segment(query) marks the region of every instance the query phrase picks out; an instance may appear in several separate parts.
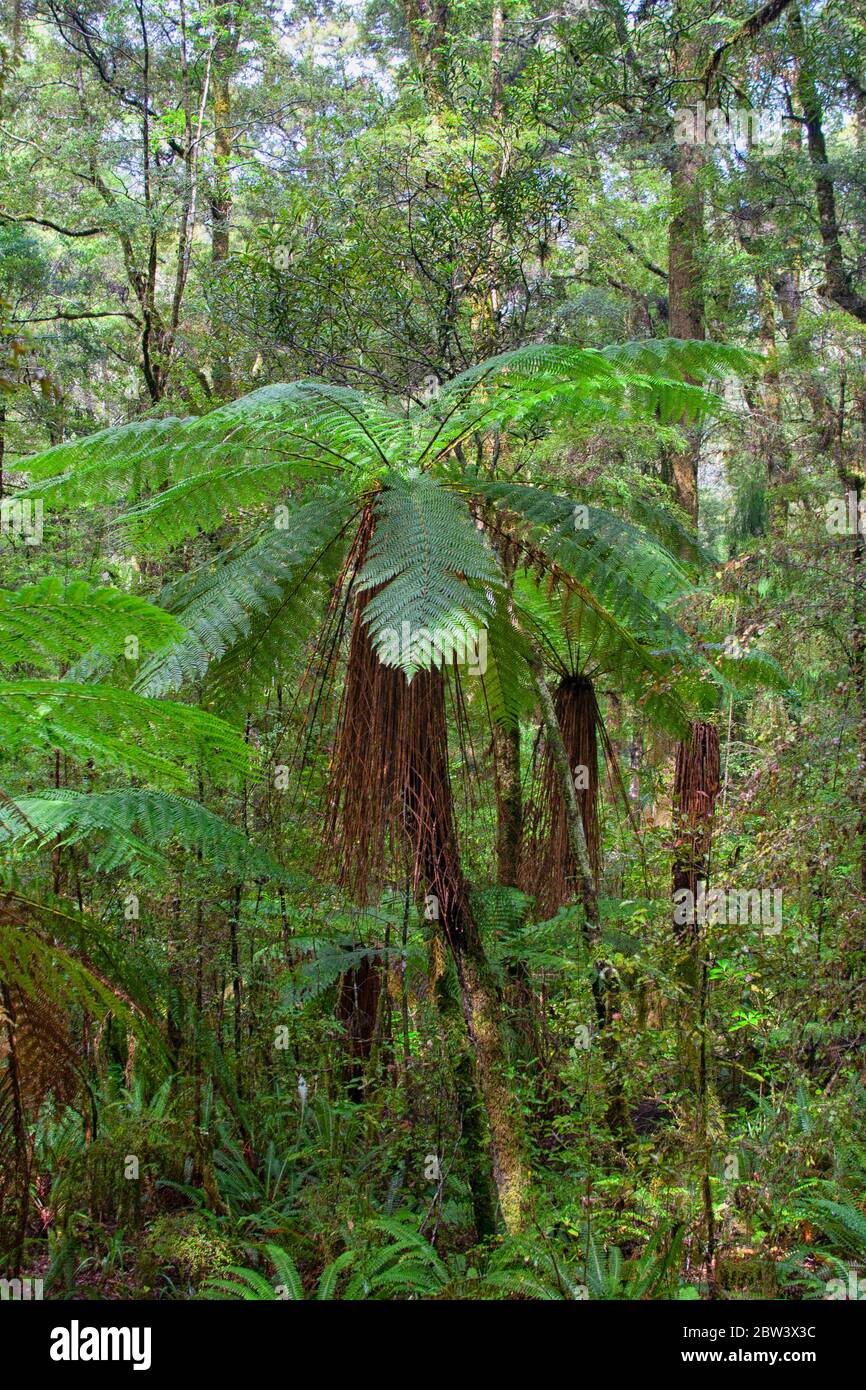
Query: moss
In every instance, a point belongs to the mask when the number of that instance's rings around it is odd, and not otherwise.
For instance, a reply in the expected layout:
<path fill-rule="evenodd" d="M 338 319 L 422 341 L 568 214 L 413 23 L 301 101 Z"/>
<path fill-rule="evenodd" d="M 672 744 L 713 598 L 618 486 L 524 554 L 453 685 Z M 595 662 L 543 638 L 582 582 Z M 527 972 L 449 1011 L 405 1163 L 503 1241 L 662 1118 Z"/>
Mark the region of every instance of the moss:
<path fill-rule="evenodd" d="M 718 1256 L 716 1267 L 716 1280 L 718 1288 L 723 1292 L 753 1299 L 776 1299 L 779 1295 L 778 1275 L 775 1261 L 766 1255 L 758 1253 L 748 1255 L 732 1253 Z"/>
<path fill-rule="evenodd" d="M 185 1138 L 179 1125 L 167 1121 L 155 1126 L 147 1116 L 134 1116 L 115 1123 L 85 1148 L 69 1157 L 59 1178 L 54 1194 L 56 1209 L 61 1218 L 74 1220 L 76 1212 L 86 1211 L 93 1220 L 118 1224 L 133 1230 L 140 1228 L 158 1205 L 163 1204 L 169 1189 L 157 1187 L 159 1181 L 181 1182 L 184 1176 Z M 129 1176 L 129 1160 L 137 1159 L 136 1176 Z"/>
<path fill-rule="evenodd" d="M 506 1061 L 501 1033 L 501 1023 L 495 989 L 484 961 L 462 957 L 460 970 L 464 1012 L 468 1032 L 473 1044 L 480 1086 L 485 1101 L 493 1155 L 493 1172 L 503 1219 L 509 1235 L 519 1232 L 525 1223 L 530 1189 L 530 1179 L 524 1156 L 524 1134 L 521 1114 L 508 1086 Z"/>
<path fill-rule="evenodd" d="M 146 1288 L 153 1289 L 166 1279 L 173 1284 L 196 1287 L 208 1276 L 233 1263 L 244 1262 L 243 1253 L 239 1247 L 217 1233 L 202 1214 L 193 1209 L 159 1216 L 146 1231 L 137 1259 L 137 1275 Z"/>

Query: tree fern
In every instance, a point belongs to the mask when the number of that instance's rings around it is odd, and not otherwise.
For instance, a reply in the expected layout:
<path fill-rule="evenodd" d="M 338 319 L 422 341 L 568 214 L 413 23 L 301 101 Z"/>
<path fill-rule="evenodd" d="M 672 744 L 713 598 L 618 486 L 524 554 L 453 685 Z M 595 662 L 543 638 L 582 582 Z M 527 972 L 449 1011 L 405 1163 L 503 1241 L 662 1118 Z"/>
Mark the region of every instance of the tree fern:
<path fill-rule="evenodd" d="M 44 479 L 54 460 L 78 479 L 68 498 L 81 498 L 80 478 L 126 477 L 129 495 L 140 500 L 124 518 L 144 545 L 159 548 L 263 504 L 303 477 L 340 474 L 356 507 L 374 497 L 375 527 L 357 586 L 372 592 L 363 614 L 381 660 L 411 673 L 470 650 L 483 629 L 495 635 L 486 694 L 494 718 L 513 720 L 524 707 L 515 648 L 506 638 L 517 612 L 502 609 L 503 577 L 493 547 L 479 534 L 465 501 L 471 496 L 486 527 L 486 509 L 501 507 L 517 521 L 520 542 L 536 548 L 530 567 L 549 578 L 554 569 L 567 580 L 561 611 L 569 636 L 607 662 L 620 658 L 642 682 L 646 707 L 666 705 L 664 674 L 674 663 L 689 665 L 688 640 L 667 609 L 690 592 L 689 577 L 671 552 L 646 530 L 593 505 L 586 527 L 576 526 L 573 500 L 522 484 L 480 477 L 464 468 L 460 445 L 528 417 L 593 421 L 607 416 L 681 419 L 719 408 L 720 402 L 690 382 L 752 367 L 751 356 L 715 345 L 666 341 L 623 345 L 603 351 L 534 345 L 490 359 L 448 382 L 434 402 L 400 411 L 362 393 L 307 381 L 267 387 L 200 417 L 146 430 L 130 426 L 125 455 L 122 429 L 69 445 L 32 461 L 32 477 Z M 261 684 L 280 667 L 281 651 L 307 632 L 298 584 L 314 542 L 325 549 L 337 533 L 304 507 L 292 509 L 287 547 L 264 535 L 232 552 L 208 572 L 181 581 L 163 600 L 189 631 L 172 649 L 149 660 L 136 689 L 161 694 L 208 672 L 215 698 L 225 698 L 249 680 Z M 689 666 L 695 694 L 704 693 L 695 658 Z M 162 493 L 149 486 L 154 477 L 174 484 Z M 140 471 L 145 451 L 150 474 Z"/>

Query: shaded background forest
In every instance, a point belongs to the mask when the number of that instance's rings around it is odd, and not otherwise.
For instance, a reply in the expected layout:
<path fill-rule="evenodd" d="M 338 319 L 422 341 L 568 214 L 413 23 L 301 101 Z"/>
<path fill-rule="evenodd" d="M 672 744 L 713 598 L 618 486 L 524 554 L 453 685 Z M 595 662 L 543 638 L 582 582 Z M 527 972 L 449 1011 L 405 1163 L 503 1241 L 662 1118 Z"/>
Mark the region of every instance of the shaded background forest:
<path fill-rule="evenodd" d="M 866 519 L 858 513 L 866 472 L 866 20 L 854 4 L 528 3 L 100 4 L 20 3 L 4 6 L 0 98 L 0 732 L 0 1248 L 5 1274 L 44 1279 L 47 1297 L 853 1298 L 866 1260 L 863 1010 L 866 891 Z M 469 604 L 497 603 L 486 677 L 386 674 L 362 632 L 396 569 L 414 576 L 410 513 Z M 781 930 L 723 920 L 678 930 L 671 892 L 707 879 L 724 890 L 782 891 Z M 360 470 L 350 505 L 323 473 L 249 482 L 250 449 L 290 450 L 280 422 Z M 411 765 L 397 821 L 375 800 L 393 736 Z M 263 387 L 309 379 L 342 389 L 325 409 L 302 393 L 217 413 Z M 503 381 L 461 376 L 488 359 L 536 346 L 578 351 L 507 359 Z M 88 724 L 87 684 L 115 694 Z M 38 544 L 20 493 L 45 503 Z M 269 523 L 272 537 L 247 565 L 254 528 Z M 588 771 L 568 792 L 557 756 Z M 591 507 L 589 551 L 571 511 Z M 371 436 L 390 473 L 360 460 Z M 465 428 L 439 436 L 452 401 Z M 205 491 L 161 493 L 205 476 Z"/>

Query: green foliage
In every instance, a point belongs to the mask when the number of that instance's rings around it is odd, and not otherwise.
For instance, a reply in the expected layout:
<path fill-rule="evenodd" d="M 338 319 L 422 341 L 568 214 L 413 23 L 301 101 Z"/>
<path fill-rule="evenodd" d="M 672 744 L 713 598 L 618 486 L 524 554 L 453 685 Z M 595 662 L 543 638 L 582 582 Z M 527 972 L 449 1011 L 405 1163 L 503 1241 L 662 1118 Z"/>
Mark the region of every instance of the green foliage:
<path fill-rule="evenodd" d="M 163 647 L 183 636 L 183 628 L 171 615 L 141 598 L 116 589 L 92 587 L 80 580 L 65 585 L 61 579 L 49 577 L 15 591 L 0 590 L 0 666 L 25 665 L 47 670 L 58 664 L 67 665 L 90 650 L 108 656 L 123 657 L 130 637 L 143 652 Z"/>
<path fill-rule="evenodd" d="M 866 33 L 852 6 L 735 7 L 711 18 L 695 5 L 512 7 L 432 6 L 424 24 L 398 5 L 169 7 L 118 0 L 110 6 L 16 6 L 0 55 L 0 567 L 0 1272 L 44 1273 L 47 1297 L 355 1301 L 802 1299 L 855 1290 L 866 1258 L 866 1100 L 862 1072 L 866 907 L 863 537 L 855 521 L 864 490 L 862 81 Z M 530 899 L 542 738 L 536 655 L 551 685 L 590 677 L 604 730 L 598 763 L 599 876 L 545 922 Z M 725 920 L 682 934 L 671 922 L 672 873 L 735 892 L 783 890 L 783 932 Z M 690 165 L 676 128 L 710 72 L 726 116 L 808 118 L 809 140 L 708 139 Z M 371 838 L 360 816 L 334 855 L 334 783 L 350 790 L 374 785 L 389 831 L 372 900 L 347 889 Z M 699 718 L 719 728 L 720 793 L 676 744 Z M 362 619 L 382 662 L 370 726 L 360 717 L 371 669 L 357 639 Z M 16 530 L 18 501 L 44 504 L 44 536 Z M 409 677 L 416 727 L 399 721 Z M 690 813 L 710 850 L 695 856 Z M 393 778 L 409 743 L 409 780 Z"/>
<path fill-rule="evenodd" d="M 125 772 L 183 784 L 192 769 L 203 768 L 215 776 L 228 777 L 253 770 L 250 751 L 228 724 L 204 711 L 174 702 L 151 700 L 128 691 L 102 685 L 84 685 L 62 680 L 29 679 L 0 682 L 0 733 L 8 756 L 25 750 L 50 753 L 57 749 L 80 762 L 119 767 Z"/>
<path fill-rule="evenodd" d="M 134 684 L 138 693 L 159 697 L 206 678 L 206 693 L 223 708 L 233 708 L 239 700 L 254 700 L 289 670 L 293 658 L 314 627 L 320 610 L 316 586 L 329 571 L 329 559 L 339 557 L 339 540 L 351 515 L 351 502 L 342 494 L 326 489 L 309 501 L 287 510 L 281 525 L 265 527 L 251 538 L 221 552 L 213 562 L 163 588 L 160 603 L 184 625 L 185 636 L 143 664 Z"/>
<path fill-rule="evenodd" d="M 807 1211 L 820 1227 L 824 1234 L 826 1244 L 838 1254 L 862 1261 L 866 1259 L 866 1219 L 862 1211 L 850 1204 L 815 1197 L 807 1204 Z"/>
<path fill-rule="evenodd" d="M 19 797 L 14 803 L 0 804 L 0 842 L 14 840 L 19 851 L 29 849 L 34 853 L 52 843 L 71 846 L 91 837 L 98 838 L 91 852 L 94 869 L 107 873 L 124 865 L 134 870 L 147 864 L 162 865 L 169 850 L 177 847 L 200 854 L 214 871 L 244 877 L 280 879 L 282 871 L 268 854 L 255 848 L 243 834 L 211 811 L 188 798 L 172 793 L 132 788 L 86 793 L 65 789 L 50 789 L 37 796 Z"/>
<path fill-rule="evenodd" d="M 489 589 L 502 583 L 492 553 L 484 544 L 463 502 L 423 473 L 402 478 L 394 474 L 386 478 L 377 502 L 374 538 L 358 581 L 360 589 L 374 591 L 364 610 L 364 619 L 383 664 L 401 668 L 410 676 L 417 670 L 450 661 L 455 654 L 464 660 L 490 617 Z"/>

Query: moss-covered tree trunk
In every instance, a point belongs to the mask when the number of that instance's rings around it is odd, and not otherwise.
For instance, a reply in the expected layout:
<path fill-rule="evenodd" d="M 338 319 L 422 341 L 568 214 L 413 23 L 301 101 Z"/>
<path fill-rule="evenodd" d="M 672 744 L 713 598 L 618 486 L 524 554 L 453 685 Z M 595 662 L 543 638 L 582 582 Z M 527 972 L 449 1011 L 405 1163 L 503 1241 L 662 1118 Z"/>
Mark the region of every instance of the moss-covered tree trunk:
<path fill-rule="evenodd" d="M 524 1158 L 524 1131 L 522 1115 L 512 1087 L 503 1033 L 500 998 L 487 958 L 460 864 L 447 762 L 447 734 L 443 677 L 436 672 L 419 672 L 407 686 L 402 675 L 397 676 L 407 702 L 407 724 L 413 731 L 413 745 L 404 800 L 404 824 L 416 856 L 426 892 L 452 956 L 458 979 L 462 1009 L 489 1128 L 493 1177 L 504 1222 L 510 1233 L 519 1230 L 524 1224 L 529 1193 L 529 1171 Z"/>

